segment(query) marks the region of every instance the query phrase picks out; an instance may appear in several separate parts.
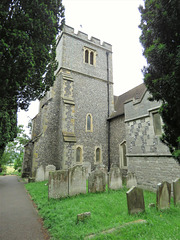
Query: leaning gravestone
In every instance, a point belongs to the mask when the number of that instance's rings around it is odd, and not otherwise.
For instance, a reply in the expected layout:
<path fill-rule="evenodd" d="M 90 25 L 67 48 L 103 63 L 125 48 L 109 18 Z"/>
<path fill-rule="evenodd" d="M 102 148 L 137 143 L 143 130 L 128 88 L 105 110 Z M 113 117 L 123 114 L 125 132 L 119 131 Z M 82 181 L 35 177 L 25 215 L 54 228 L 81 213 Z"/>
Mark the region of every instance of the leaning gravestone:
<path fill-rule="evenodd" d="M 88 178 L 88 192 L 92 193 L 99 192 L 104 192 L 106 189 L 106 174 L 99 169 L 94 170 L 96 171 L 91 172 Z"/>
<path fill-rule="evenodd" d="M 180 204 L 180 179 L 176 179 L 173 183 L 173 191 L 174 201 L 174 205 Z"/>
<path fill-rule="evenodd" d="M 127 188 L 130 188 L 134 186 L 137 186 L 137 178 L 135 174 L 136 173 L 128 173 L 126 180 L 126 184 Z"/>
<path fill-rule="evenodd" d="M 48 183 L 49 188 L 48 190 L 49 198 L 54 198 L 54 199 L 66 197 L 68 196 L 68 170 L 60 170 L 53 172 L 49 172 L 49 185 Z"/>
<path fill-rule="evenodd" d="M 109 189 L 118 190 L 118 189 L 122 188 L 122 178 L 120 170 L 118 167 L 111 167 L 108 177 L 108 187 Z"/>
<path fill-rule="evenodd" d="M 54 172 L 56 169 L 57 168 L 53 165 L 47 165 L 45 169 L 45 178 L 44 176 L 45 179 L 43 180 L 48 180 L 49 176 L 49 172 Z"/>
<path fill-rule="evenodd" d="M 136 187 L 132 187 L 126 194 L 127 195 L 127 199 L 128 213 L 131 214 L 135 214 L 140 213 L 145 211 L 145 206 L 144 201 L 143 190 L 141 189 Z"/>
<path fill-rule="evenodd" d="M 165 209 L 169 208 L 170 206 L 171 190 L 171 184 L 167 182 L 162 182 L 164 183 L 159 183 L 157 186 L 156 201 L 156 205 L 158 210 Z"/>
<path fill-rule="evenodd" d="M 79 165 L 77 165 L 70 169 L 69 170 L 69 196 L 71 196 L 76 195 L 81 193 L 86 194 L 86 169 L 83 167 Z"/>

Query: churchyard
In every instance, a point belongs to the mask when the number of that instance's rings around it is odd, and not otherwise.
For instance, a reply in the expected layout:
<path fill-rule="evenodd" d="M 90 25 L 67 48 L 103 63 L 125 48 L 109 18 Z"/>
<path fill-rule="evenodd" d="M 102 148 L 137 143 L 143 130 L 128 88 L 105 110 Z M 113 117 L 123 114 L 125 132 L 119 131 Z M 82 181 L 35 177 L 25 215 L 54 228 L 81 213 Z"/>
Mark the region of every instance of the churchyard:
<path fill-rule="evenodd" d="M 180 204 L 174 204 L 174 198 L 170 196 L 170 185 L 166 182 L 162 183 L 157 186 L 157 194 L 134 187 L 127 189 L 124 185 L 118 190 L 110 190 L 107 185 L 102 192 L 95 193 L 89 190 L 88 183 L 86 186 L 86 194 L 81 194 L 73 196 L 69 190 L 70 195 L 59 199 L 49 198 L 48 200 L 48 182 L 46 181 L 41 182 L 29 183 L 25 185 L 37 207 L 40 215 L 44 221 L 44 225 L 48 230 L 52 239 L 105 239 L 168 239 L 179 240 L 180 224 Z M 179 181 L 174 184 L 173 188 L 176 192 L 179 187 Z M 175 200 L 178 201 L 180 195 L 176 194 Z M 80 215 L 80 220 L 77 221 L 77 216 Z M 132 205 L 134 209 L 130 209 Z M 137 211 L 137 214 L 133 214 Z"/>

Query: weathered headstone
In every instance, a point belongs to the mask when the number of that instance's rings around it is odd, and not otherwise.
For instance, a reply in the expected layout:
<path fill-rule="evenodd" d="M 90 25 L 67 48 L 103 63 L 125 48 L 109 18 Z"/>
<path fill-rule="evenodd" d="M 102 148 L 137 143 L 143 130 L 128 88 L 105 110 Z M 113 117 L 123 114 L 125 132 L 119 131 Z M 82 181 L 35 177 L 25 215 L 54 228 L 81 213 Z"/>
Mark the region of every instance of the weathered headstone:
<path fill-rule="evenodd" d="M 128 173 L 126 180 L 126 184 L 127 188 L 130 188 L 134 186 L 137 186 L 137 176 L 136 178 L 135 173 Z"/>
<path fill-rule="evenodd" d="M 180 179 L 176 179 L 173 183 L 173 193 L 174 201 L 174 205 L 180 204 Z"/>
<path fill-rule="evenodd" d="M 56 167 L 53 165 L 47 165 L 45 169 L 45 179 L 43 180 L 48 180 L 49 176 L 49 172 L 52 172 L 56 170 Z"/>
<path fill-rule="evenodd" d="M 86 169 L 86 179 L 88 179 L 88 177 L 91 172 L 91 163 L 89 162 L 83 162 L 82 166 Z"/>
<path fill-rule="evenodd" d="M 135 214 L 140 213 L 145 211 L 145 206 L 144 201 L 143 190 L 141 189 L 136 187 L 132 187 L 126 194 L 127 195 L 127 199 L 128 213 L 131 214 Z"/>
<path fill-rule="evenodd" d="M 81 193 L 86 194 L 86 169 L 84 168 L 80 165 L 77 165 L 70 169 L 69 170 L 69 196 L 71 196 L 76 195 Z"/>
<path fill-rule="evenodd" d="M 106 174 L 100 170 L 98 169 L 94 170 L 96 171 L 91 172 L 88 178 L 88 192 L 94 193 L 97 192 L 104 192 L 106 189 Z"/>
<path fill-rule="evenodd" d="M 77 217 L 77 224 L 79 221 L 83 222 L 87 219 L 91 217 L 91 212 L 83 212 L 85 213 L 78 214 Z"/>
<path fill-rule="evenodd" d="M 165 209 L 169 208 L 170 206 L 171 190 L 171 184 L 167 182 L 162 182 L 164 183 L 159 183 L 157 186 L 156 201 L 156 205 L 158 210 Z"/>
<path fill-rule="evenodd" d="M 40 181 L 44 181 L 44 173 L 45 175 L 44 171 L 44 167 L 42 165 L 37 168 L 37 169 L 35 181 L 37 182 Z"/>
<path fill-rule="evenodd" d="M 49 188 L 48 193 L 49 191 L 49 198 L 56 198 L 54 199 L 66 197 L 68 196 L 68 170 L 59 170 L 54 172 L 49 172 L 49 185 L 48 183 Z"/>
<path fill-rule="evenodd" d="M 108 177 L 108 187 L 109 189 L 118 190 L 118 189 L 122 188 L 122 178 L 120 170 L 118 167 L 111 167 Z"/>

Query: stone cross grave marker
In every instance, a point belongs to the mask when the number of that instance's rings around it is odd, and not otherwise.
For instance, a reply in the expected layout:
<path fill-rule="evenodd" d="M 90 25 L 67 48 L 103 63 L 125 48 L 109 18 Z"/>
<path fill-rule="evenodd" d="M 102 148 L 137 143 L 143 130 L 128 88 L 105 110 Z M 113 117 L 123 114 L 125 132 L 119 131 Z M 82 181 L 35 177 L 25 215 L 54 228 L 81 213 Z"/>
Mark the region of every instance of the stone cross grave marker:
<path fill-rule="evenodd" d="M 145 206 L 144 201 L 143 190 L 139 188 L 134 186 L 135 187 L 133 187 L 126 193 L 127 197 L 127 201 L 128 211 L 129 214 L 135 214 L 140 213 L 145 211 Z"/>
<path fill-rule="evenodd" d="M 156 206 L 158 210 L 165 209 L 169 208 L 170 206 L 171 189 L 171 184 L 167 182 L 162 182 L 164 183 L 160 183 L 157 185 L 156 200 Z"/>
<path fill-rule="evenodd" d="M 176 179 L 173 183 L 173 193 L 174 201 L 174 205 L 178 205 L 176 204 L 180 205 L 180 179 Z"/>

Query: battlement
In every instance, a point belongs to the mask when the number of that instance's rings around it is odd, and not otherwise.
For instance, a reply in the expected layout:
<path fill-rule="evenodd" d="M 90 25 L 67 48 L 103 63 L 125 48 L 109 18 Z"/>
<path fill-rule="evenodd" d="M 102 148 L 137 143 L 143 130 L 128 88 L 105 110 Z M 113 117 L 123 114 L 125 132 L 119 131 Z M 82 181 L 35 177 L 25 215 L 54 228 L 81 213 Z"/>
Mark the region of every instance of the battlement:
<path fill-rule="evenodd" d="M 67 25 L 64 25 L 62 33 L 59 37 L 58 40 L 58 42 L 64 32 L 65 33 L 72 35 L 72 36 L 80 38 L 84 40 L 92 43 L 96 45 L 98 45 L 105 48 L 110 51 L 112 51 L 112 45 L 106 42 L 103 42 L 102 45 L 100 39 L 96 38 L 92 36 L 89 40 L 88 36 L 89 35 L 83 32 L 79 31 L 78 31 L 77 35 L 74 30 L 75 29 Z"/>

